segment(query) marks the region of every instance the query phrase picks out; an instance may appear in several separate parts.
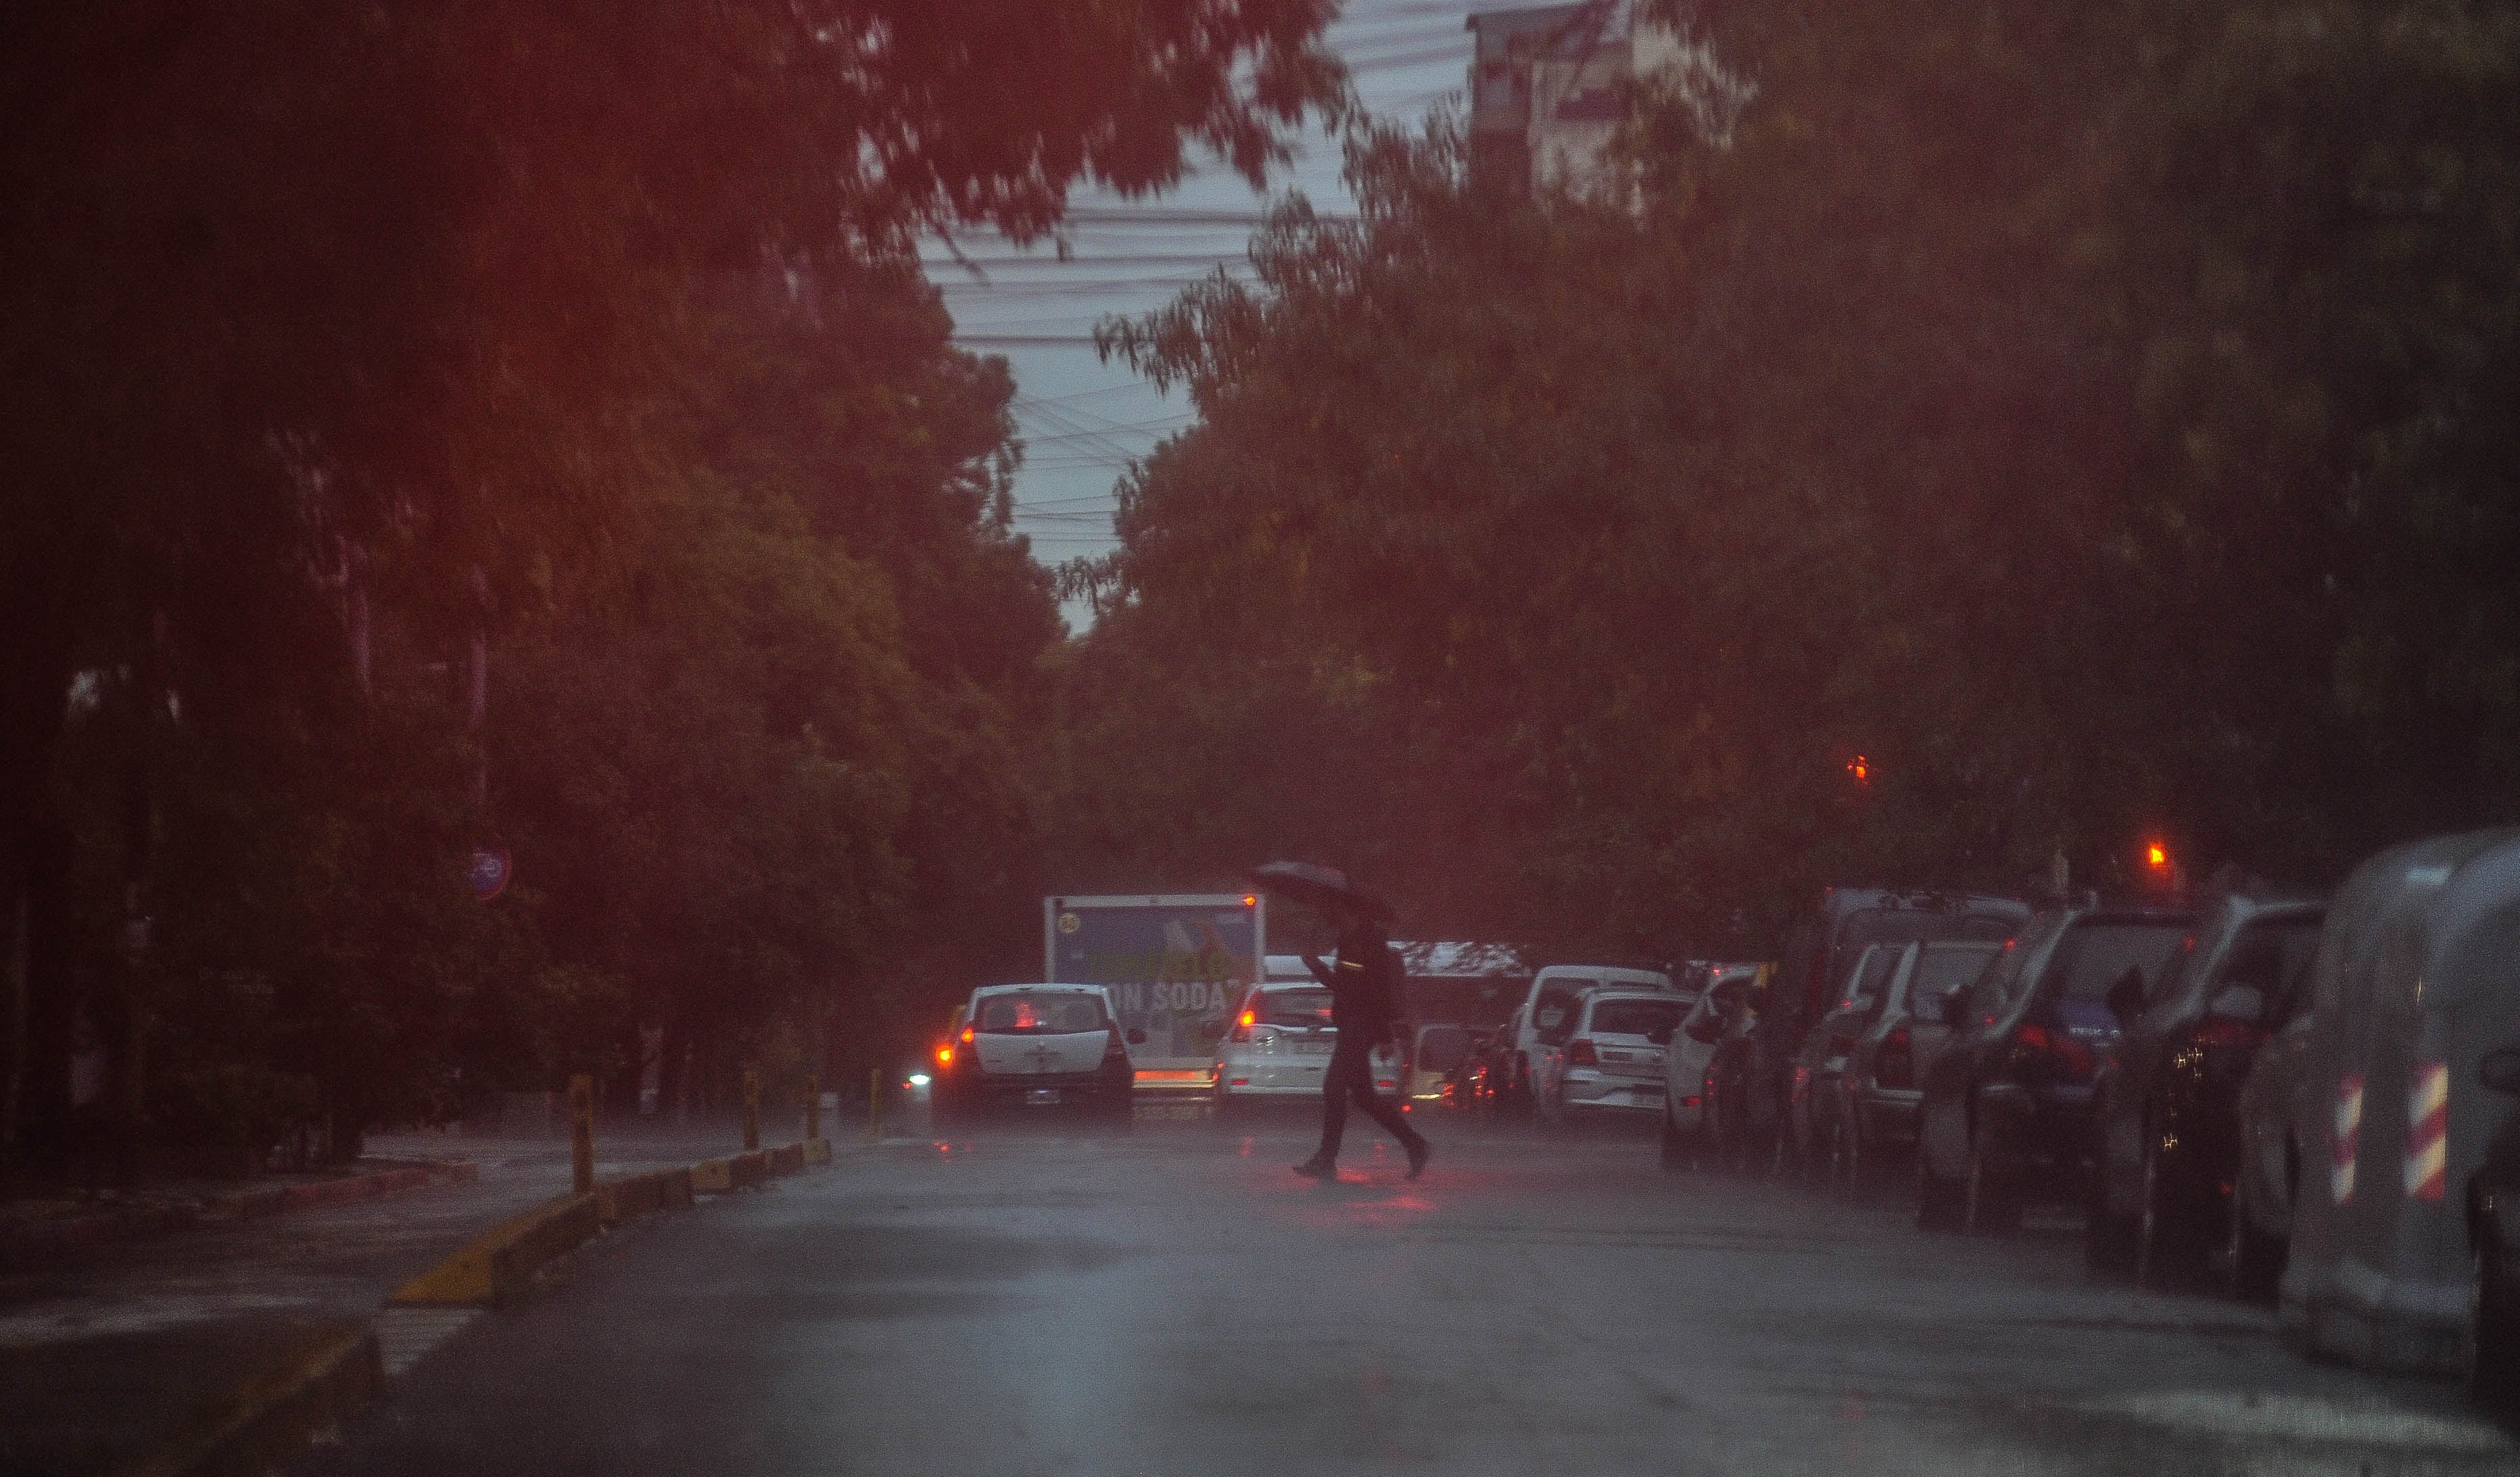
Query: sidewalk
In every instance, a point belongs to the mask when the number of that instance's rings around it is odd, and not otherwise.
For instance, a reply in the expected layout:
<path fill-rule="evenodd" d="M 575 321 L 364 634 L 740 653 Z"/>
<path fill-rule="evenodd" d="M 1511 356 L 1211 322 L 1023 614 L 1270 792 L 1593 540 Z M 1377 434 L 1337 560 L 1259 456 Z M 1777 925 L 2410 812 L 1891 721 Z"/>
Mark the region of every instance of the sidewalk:
<path fill-rule="evenodd" d="M 402 1161 L 469 1159 L 478 1172 L 471 1184 L 440 1181 L 397 1194 L 163 1232 L 61 1245 L 55 1254 L 0 1269 L 0 1472 L 85 1477 L 123 1458 L 254 1371 L 285 1358 L 331 1327 L 374 1318 L 387 1293 L 496 1221 L 569 1189 L 569 1152 L 565 1141 L 426 1134 L 370 1140 L 372 1156 Z M 694 1124 L 687 1130 L 599 1138 L 597 1171 L 601 1178 L 732 1152 L 741 1141 L 733 1124 Z M 766 1142 L 794 1137 L 765 1128 Z"/>

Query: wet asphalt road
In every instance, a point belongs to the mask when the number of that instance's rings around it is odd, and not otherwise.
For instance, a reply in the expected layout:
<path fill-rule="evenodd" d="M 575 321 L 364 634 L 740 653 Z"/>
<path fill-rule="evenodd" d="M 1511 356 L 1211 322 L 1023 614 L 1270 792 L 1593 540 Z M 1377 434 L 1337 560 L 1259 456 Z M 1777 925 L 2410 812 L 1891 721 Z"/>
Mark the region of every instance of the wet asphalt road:
<path fill-rule="evenodd" d="M 2003 1242 L 1920 1233 L 1894 1210 L 1842 1206 L 1796 1186 L 1660 1173 L 1644 1138 L 1548 1141 L 1433 1119 L 1439 1156 L 1423 1181 L 1405 1183 L 1397 1150 L 1355 1136 L 1342 1183 L 1316 1186 L 1286 1170 L 1310 1145 L 1302 1119 L 1232 1132 L 1200 1122 L 1143 1122 L 1126 1138 L 1023 1126 L 846 1153 L 835 1167 L 633 1228 L 575 1257 L 534 1304 L 479 1320 L 397 1379 L 390 1405 L 303 1467 L 318 1473 L 2460 1473 L 2520 1471 L 2520 1447 L 2464 1411 L 2453 1390 L 2305 1364 L 2256 1309 L 2091 1282 L 2065 1222 Z"/>

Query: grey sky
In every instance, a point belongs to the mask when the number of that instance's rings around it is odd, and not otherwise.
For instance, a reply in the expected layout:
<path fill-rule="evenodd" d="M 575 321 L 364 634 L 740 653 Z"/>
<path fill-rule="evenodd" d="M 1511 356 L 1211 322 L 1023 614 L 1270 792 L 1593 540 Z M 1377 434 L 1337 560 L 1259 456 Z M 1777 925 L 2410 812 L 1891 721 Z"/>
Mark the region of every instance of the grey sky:
<path fill-rule="evenodd" d="M 1148 312 L 1219 265 L 1247 271 L 1246 243 L 1268 201 L 1229 171 L 1209 168 L 1167 196 L 1134 201 L 1103 194 L 1080 194 L 1071 209 L 1068 261 L 1045 245 L 1021 251 L 993 234 L 964 238 L 961 251 L 985 274 L 976 279 L 939 243 L 925 253 L 966 345 L 1008 358 L 1018 385 L 1015 413 L 1027 453 L 1015 484 L 1018 529 L 1031 538 L 1038 558 L 1049 563 L 1110 550 L 1114 483 L 1129 462 L 1192 422 L 1186 398 L 1178 390 L 1168 399 L 1122 366 L 1102 364 L 1089 341 L 1094 325 L 1107 315 Z M 1470 52 L 1465 0 L 1351 0 L 1328 38 L 1351 68 L 1360 97 L 1375 112 L 1412 120 L 1462 86 Z M 1317 135 L 1272 188 L 1301 190 L 1327 212 L 1348 209 L 1335 140 Z"/>

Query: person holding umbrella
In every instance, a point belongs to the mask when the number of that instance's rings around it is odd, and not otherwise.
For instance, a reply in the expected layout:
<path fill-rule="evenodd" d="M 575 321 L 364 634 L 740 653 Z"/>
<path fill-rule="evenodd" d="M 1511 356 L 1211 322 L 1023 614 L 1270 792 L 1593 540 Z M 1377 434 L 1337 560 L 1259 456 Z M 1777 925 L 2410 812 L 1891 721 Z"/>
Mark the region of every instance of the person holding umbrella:
<path fill-rule="evenodd" d="M 1397 1103 L 1375 1092 L 1372 1052 L 1393 1038 L 1399 1013 L 1403 970 L 1378 919 L 1385 909 L 1332 869 L 1278 862 L 1254 873 L 1261 884 L 1318 909 L 1338 928 L 1335 967 L 1309 954 L 1303 958 L 1307 967 L 1333 995 L 1332 1021 L 1338 1035 L 1324 1079 L 1324 1123 L 1320 1147 L 1314 1157 L 1292 1167 L 1297 1174 L 1324 1181 L 1333 1181 L 1351 1098 L 1400 1142 L 1409 1158 L 1408 1179 L 1418 1178 L 1431 1156 L 1431 1145 L 1409 1122 Z"/>

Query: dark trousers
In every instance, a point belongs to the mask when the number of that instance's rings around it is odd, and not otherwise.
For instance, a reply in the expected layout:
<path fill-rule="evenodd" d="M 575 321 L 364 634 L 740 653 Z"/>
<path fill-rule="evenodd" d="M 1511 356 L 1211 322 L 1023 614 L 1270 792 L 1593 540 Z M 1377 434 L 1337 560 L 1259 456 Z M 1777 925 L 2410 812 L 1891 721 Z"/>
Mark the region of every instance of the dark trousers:
<path fill-rule="evenodd" d="M 1360 1033 L 1341 1032 L 1325 1074 L 1325 1113 L 1320 1157 L 1333 1160 L 1340 1150 L 1349 1100 L 1352 1097 L 1365 1111 L 1405 1145 L 1420 1141 L 1395 1100 L 1383 1097 L 1375 1090 L 1370 1044 Z"/>

